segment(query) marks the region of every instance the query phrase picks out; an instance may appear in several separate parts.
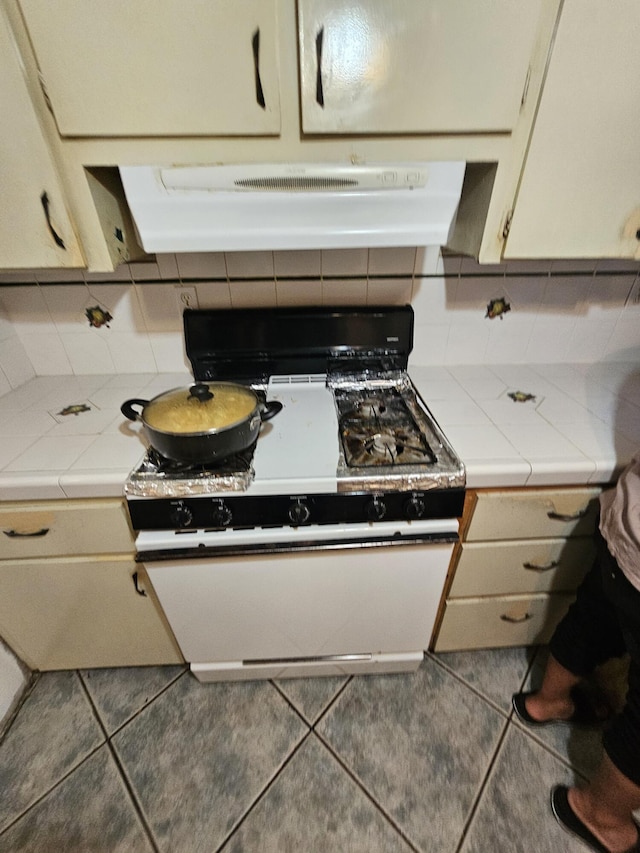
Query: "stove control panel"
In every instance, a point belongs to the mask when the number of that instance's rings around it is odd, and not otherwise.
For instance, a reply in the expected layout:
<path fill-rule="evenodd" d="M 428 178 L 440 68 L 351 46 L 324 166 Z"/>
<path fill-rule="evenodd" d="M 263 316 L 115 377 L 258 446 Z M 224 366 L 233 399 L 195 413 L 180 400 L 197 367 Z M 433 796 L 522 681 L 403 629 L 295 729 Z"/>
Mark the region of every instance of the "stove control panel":
<path fill-rule="evenodd" d="M 409 492 L 343 493 L 296 495 L 251 496 L 244 494 L 235 494 L 223 497 L 203 496 L 176 498 L 146 498 L 128 500 L 128 508 L 134 530 L 177 530 L 257 527 L 300 526 L 318 524 L 394 521 L 435 518 L 454 518 L 461 517 L 465 491 L 461 488 Z"/>

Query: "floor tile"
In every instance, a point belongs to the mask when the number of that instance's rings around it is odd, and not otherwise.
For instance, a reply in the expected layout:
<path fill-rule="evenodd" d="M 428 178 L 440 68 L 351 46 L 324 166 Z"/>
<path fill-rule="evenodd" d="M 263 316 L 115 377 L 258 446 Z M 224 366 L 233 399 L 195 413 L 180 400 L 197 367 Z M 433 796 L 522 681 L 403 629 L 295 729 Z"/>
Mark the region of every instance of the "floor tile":
<path fill-rule="evenodd" d="M 105 851 L 112 853 L 150 853 L 153 849 L 107 746 L 103 746 L 4 833 L 0 837 L 0 849 L 6 853 L 25 851 L 29 853 L 51 853 L 55 851 L 76 851 L 82 853 Z"/>
<path fill-rule="evenodd" d="M 253 850 L 262 853 L 280 853 L 287 851 L 345 851 L 349 853 L 404 853 L 412 850 L 360 788 L 344 771 L 323 744 L 312 734 L 302 745 L 257 805 L 222 849 L 223 853 L 248 853 Z"/>
<path fill-rule="evenodd" d="M 506 712 L 511 712 L 511 695 L 520 690 L 536 651 L 528 647 L 493 649 L 469 652 L 453 652 L 436 654 L 432 656 L 443 665 L 454 672 L 470 686 Z"/>
<path fill-rule="evenodd" d="M 585 847 L 566 833 L 557 823 L 550 810 L 549 799 L 551 786 L 558 783 L 573 784 L 573 774 L 555 758 L 512 726 L 505 737 L 486 787 L 481 797 L 460 853 L 532 853 L 585 853 Z"/>
<path fill-rule="evenodd" d="M 347 681 L 348 677 L 321 677 L 319 678 L 281 679 L 276 682 L 278 688 L 289 700 L 310 725 L 313 725 Z"/>
<path fill-rule="evenodd" d="M 5 736 L 0 746 L 0 830 L 21 815 L 24 810 L 49 790 L 103 742 L 104 737 L 75 671 L 42 674 Z"/>
<path fill-rule="evenodd" d="M 106 730 L 109 735 L 126 722 L 151 701 L 185 670 L 183 666 L 160 666 L 156 667 L 134 667 L 111 669 L 100 669 L 82 670 L 80 674 Z"/>
<path fill-rule="evenodd" d="M 186 852 L 217 849 L 309 730 L 273 686 L 267 682 L 201 684 L 192 677 L 182 677 L 115 735 L 112 741 L 161 850 Z"/>
<path fill-rule="evenodd" d="M 354 678 L 315 729 L 331 746 L 379 804 L 406 833 L 409 839 L 424 853 L 452 853 L 452 839 L 458 839 L 506 722 L 503 716 L 432 660 L 427 659 L 416 674 L 407 676 Z"/>

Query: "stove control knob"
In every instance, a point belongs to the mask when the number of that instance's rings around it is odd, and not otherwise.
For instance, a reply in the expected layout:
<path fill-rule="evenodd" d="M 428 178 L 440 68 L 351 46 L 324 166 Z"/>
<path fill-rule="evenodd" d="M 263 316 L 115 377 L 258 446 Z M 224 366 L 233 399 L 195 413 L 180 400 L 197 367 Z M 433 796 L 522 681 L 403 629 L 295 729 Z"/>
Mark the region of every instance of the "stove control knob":
<path fill-rule="evenodd" d="M 310 510 L 307 504 L 301 501 L 296 501 L 288 508 L 288 517 L 291 523 L 296 526 L 306 523 L 310 517 Z"/>
<path fill-rule="evenodd" d="M 413 495 L 406 503 L 404 508 L 406 516 L 410 520 L 423 518 L 426 510 L 426 505 L 422 496 L 418 495 Z"/>
<path fill-rule="evenodd" d="M 381 521 L 385 517 L 387 510 L 386 506 L 383 500 L 378 497 L 374 497 L 365 507 L 366 518 L 370 521 Z"/>
<path fill-rule="evenodd" d="M 219 501 L 214 504 L 211 516 L 212 525 L 217 528 L 226 528 L 231 524 L 233 516 L 231 511 L 224 501 Z"/>
<path fill-rule="evenodd" d="M 192 512 L 186 505 L 181 504 L 176 506 L 171 510 L 170 515 L 171 523 L 175 525 L 178 528 L 185 528 L 191 525 L 193 518 Z"/>

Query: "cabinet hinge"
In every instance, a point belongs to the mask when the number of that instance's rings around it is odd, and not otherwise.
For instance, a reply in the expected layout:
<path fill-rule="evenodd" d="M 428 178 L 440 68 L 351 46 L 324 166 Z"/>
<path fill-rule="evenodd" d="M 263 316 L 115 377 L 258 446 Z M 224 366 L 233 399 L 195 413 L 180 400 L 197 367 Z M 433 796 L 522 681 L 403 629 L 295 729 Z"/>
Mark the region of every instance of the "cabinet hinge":
<path fill-rule="evenodd" d="M 529 65 L 527 72 L 524 85 L 521 99 L 520 110 L 524 108 L 527 98 L 530 83 L 531 75 L 531 68 Z"/>
<path fill-rule="evenodd" d="M 505 240 L 509 234 L 513 216 L 513 208 L 507 212 L 505 217 L 503 226 L 502 231 L 502 239 Z"/>
<path fill-rule="evenodd" d="M 41 71 L 38 71 L 38 77 L 39 83 L 48 109 L 53 116 L 53 108 L 49 96 L 47 89 L 45 80 L 43 75 Z"/>

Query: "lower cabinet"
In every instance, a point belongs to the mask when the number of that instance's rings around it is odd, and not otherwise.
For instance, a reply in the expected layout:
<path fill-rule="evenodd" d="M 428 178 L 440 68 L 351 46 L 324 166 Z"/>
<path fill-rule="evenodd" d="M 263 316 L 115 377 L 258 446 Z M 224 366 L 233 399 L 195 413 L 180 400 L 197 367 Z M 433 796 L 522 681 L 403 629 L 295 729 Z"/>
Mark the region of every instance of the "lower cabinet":
<path fill-rule="evenodd" d="M 31 669 L 43 670 L 173 664 L 182 662 L 182 657 L 142 568 L 134 560 L 134 538 L 123 499 L 102 499 L 23 502 L 5 502 L 0 507 L 0 636 Z"/>
<path fill-rule="evenodd" d="M 182 662 L 182 657 L 138 566 L 130 555 L 91 556 L 11 560 L 0 562 L 0 633 L 11 648 L 32 669 L 43 670 L 171 664 Z"/>
<path fill-rule="evenodd" d="M 593 538 L 598 518 L 598 488 L 479 490 L 468 494 L 461 529 L 461 541 L 454 552 L 445 601 L 434 647 L 436 652 L 539 644 L 548 642 L 557 623 L 566 611 L 582 578 L 591 565 L 595 550 Z"/>

